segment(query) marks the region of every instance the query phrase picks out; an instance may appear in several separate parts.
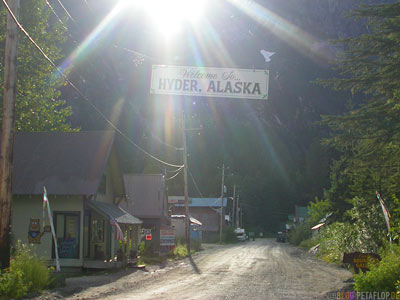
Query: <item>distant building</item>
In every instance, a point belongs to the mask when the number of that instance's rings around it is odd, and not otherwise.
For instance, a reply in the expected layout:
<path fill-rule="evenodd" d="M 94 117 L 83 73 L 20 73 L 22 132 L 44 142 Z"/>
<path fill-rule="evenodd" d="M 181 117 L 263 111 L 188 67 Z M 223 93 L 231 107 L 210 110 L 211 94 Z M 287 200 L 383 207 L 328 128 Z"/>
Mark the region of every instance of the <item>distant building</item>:
<path fill-rule="evenodd" d="M 303 222 L 309 217 L 308 212 L 308 208 L 305 206 L 299 206 L 295 205 L 295 218 L 296 224 L 299 224 Z"/>
<path fill-rule="evenodd" d="M 219 233 L 220 224 L 221 208 L 221 198 L 191 198 L 191 202 L 189 205 L 190 216 L 198 220 L 202 223 L 201 227 L 203 240 L 211 240 L 217 237 Z M 184 208 L 184 204 L 175 204 L 173 210 L 173 214 L 179 214 L 183 215 L 185 212 Z M 223 209 L 222 213 L 225 214 L 227 203 L 227 198 L 223 198 Z M 225 217 L 224 219 L 223 226 L 225 226 Z"/>
<path fill-rule="evenodd" d="M 186 216 L 184 215 L 171 215 L 171 224 L 175 231 L 175 235 L 177 240 L 180 239 L 185 239 L 186 237 Z M 195 240 L 202 241 L 202 223 L 198 220 L 192 217 L 190 217 L 190 238 Z"/>
<path fill-rule="evenodd" d="M 127 192 L 128 198 L 126 203 L 121 203 L 121 207 L 143 221 L 142 228 L 151 230 L 153 251 L 158 252 L 166 252 L 168 247 L 161 247 L 160 242 L 160 231 L 162 227 L 165 231 L 170 225 L 170 219 L 168 215 L 168 200 L 166 187 L 165 176 L 161 174 L 125 174 L 124 179 L 125 187 Z"/>

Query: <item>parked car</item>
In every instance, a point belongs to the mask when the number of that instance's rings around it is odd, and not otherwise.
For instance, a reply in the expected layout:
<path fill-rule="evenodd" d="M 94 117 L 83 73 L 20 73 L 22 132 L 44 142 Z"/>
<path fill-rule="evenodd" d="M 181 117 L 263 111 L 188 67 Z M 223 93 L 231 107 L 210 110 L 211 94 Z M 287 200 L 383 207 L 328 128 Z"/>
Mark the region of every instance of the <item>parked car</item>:
<path fill-rule="evenodd" d="M 247 233 L 246 235 L 245 229 L 241 228 L 236 228 L 235 230 L 236 236 L 239 241 L 246 241 L 248 238 Z"/>
<path fill-rule="evenodd" d="M 278 232 L 277 235 L 277 242 L 285 242 L 286 240 L 286 235 L 282 232 Z"/>

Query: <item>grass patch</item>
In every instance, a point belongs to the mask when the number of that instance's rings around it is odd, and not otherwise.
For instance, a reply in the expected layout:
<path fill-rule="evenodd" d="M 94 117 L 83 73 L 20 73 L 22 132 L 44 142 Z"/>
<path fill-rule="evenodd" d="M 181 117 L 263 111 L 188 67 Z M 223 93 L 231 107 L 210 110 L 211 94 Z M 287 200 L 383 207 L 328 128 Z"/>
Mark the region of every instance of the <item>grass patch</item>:
<path fill-rule="evenodd" d="M 355 282 L 354 287 L 355 290 L 361 292 L 400 292 L 400 245 L 393 245 L 393 249 L 388 248 L 382 255 L 382 259 L 379 263 L 375 264 L 369 264 L 370 270 L 365 273 L 355 274 L 354 277 Z"/>

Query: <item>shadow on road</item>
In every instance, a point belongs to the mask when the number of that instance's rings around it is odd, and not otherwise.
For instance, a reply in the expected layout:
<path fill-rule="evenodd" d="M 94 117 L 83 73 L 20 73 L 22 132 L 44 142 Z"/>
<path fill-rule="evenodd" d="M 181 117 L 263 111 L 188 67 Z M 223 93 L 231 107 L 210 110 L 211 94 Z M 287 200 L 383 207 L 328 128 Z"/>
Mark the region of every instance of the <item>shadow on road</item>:
<path fill-rule="evenodd" d="M 201 274 L 201 273 L 195 262 L 194 263 L 193 259 L 191 255 L 188 256 L 189 260 L 189 261 L 192 266 L 194 270 L 197 274 Z"/>

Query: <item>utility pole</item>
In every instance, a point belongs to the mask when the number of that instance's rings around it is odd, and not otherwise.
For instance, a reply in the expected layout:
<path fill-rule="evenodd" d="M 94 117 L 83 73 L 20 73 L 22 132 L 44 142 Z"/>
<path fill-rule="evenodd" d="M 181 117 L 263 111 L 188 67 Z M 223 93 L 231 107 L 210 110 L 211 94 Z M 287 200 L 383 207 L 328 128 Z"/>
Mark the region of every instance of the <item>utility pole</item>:
<path fill-rule="evenodd" d="M 234 228 L 235 224 L 235 219 L 236 203 L 236 184 L 234 184 L 233 191 L 233 196 L 232 213 L 232 225 Z"/>
<path fill-rule="evenodd" d="M 224 185 L 225 167 L 223 163 L 222 168 L 222 175 L 221 192 L 221 210 L 220 215 L 221 213 L 220 220 L 220 224 L 219 241 L 221 244 L 222 240 L 222 231 L 224 218 L 223 205 L 224 189 Z"/>
<path fill-rule="evenodd" d="M 238 195 L 236 203 L 236 228 L 239 228 L 239 195 Z"/>
<path fill-rule="evenodd" d="M 243 209 L 242 211 L 243 207 L 242 205 L 240 208 L 240 225 L 242 229 L 243 227 Z"/>
<path fill-rule="evenodd" d="M 183 161 L 184 165 L 183 169 L 184 173 L 184 188 L 185 210 L 185 217 L 186 221 L 185 234 L 187 246 L 188 254 L 189 258 L 191 256 L 190 241 L 190 218 L 188 202 L 188 189 L 187 172 L 188 168 L 187 157 L 186 134 L 185 129 L 186 131 L 185 122 L 185 117 L 184 100 L 182 97 L 182 106 L 181 110 L 182 114 L 181 119 L 182 124 L 181 125 L 182 129 L 183 153 Z"/>
<path fill-rule="evenodd" d="M 0 175 L 0 268 L 3 269 L 9 267 L 10 259 L 10 236 L 12 192 L 12 160 L 13 152 L 15 113 L 16 91 L 17 78 L 16 77 L 17 51 L 17 42 L 18 28 L 10 13 L 7 13 L 7 22 L 4 67 L 4 81 L 3 104 L 1 144 Z M 18 20 L 19 15 L 19 0 L 8 0 L 8 4 L 11 10 Z"/>

